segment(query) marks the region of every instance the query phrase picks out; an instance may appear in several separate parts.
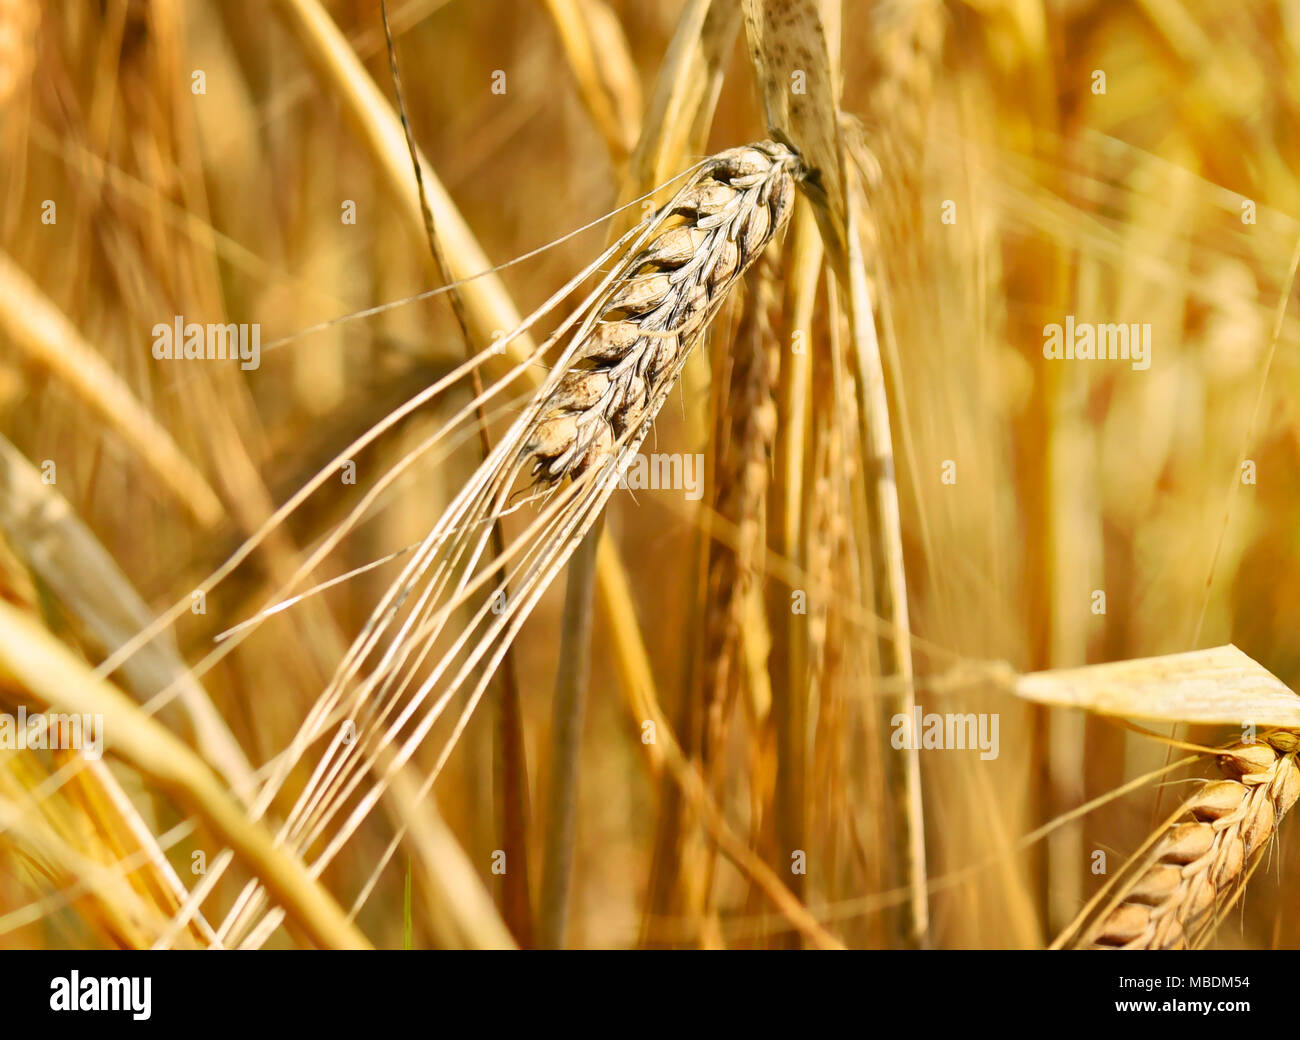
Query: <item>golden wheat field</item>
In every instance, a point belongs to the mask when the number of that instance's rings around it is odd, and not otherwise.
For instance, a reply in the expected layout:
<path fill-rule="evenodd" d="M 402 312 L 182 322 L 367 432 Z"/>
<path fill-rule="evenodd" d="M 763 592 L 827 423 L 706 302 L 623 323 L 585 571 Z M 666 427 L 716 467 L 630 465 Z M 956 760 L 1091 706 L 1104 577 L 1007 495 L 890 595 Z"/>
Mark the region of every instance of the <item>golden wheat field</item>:
<path fill-rule="evenodd" d="M 0 949 L 232 948 L 1267 949 L 1300 947 L 1300 849 L 1286 817 L 1300 786 L 1300 336 L 1300 8 L 1290 0 L 381 0 L 0 0 Z"/>

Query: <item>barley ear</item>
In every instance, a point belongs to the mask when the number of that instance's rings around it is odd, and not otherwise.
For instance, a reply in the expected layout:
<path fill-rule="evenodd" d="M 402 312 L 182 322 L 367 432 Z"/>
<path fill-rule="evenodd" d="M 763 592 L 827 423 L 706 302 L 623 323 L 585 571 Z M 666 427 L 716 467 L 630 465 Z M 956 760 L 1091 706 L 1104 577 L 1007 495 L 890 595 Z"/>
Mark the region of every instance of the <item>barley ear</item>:
<path fill-rule="evenodd" d="M 1300 794 L 1300 772 L 1295 761 L 1300 735 L 1293 731 L 1275 731 L 1260 742 L 1229 747 L 1219 759 L 1224 779 L 1205 781 L 1147 844 L 1149 851 L 1133 859 L 1112 882 L 1108 900 L 1089 925 L 1053 945 L 1093 949 L 1196 949 L 1206 944 L 1229 909 L 1240 899 L 1279 825 Z"/>

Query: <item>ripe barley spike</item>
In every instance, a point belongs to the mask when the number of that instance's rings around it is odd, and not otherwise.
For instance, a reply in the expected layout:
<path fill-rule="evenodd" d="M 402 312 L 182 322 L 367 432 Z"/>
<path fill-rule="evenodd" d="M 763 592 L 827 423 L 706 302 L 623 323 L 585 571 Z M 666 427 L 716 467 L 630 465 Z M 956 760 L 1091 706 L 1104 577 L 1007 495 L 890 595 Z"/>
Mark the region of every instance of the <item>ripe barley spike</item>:
<path fill-rule="evenodd" d="M 323 722 L 337 709 L 358 720 L 356 740 L 329 748 L 320 775 L 298 799 L 287 832 L 295 843 L 342 811 L 347 796 L 383 758 L 381 781 L 369 787 L 315 865 L 329 863 L 458 694 L 466 697 L 427 783 L 437 776 L 480 699 L 490 676 L 538 600 L 600 514 L 672 389 L 689 355 L 744 272 L 786 226 L 803 168 L 797 154 L 781 144 L 765 141 L 719 153 L 699 164 L 678 192 L 606 254 L 619 257 L 611 270 L 547 341 L 549 348 L 565 343 L 552 371 L 498 444 L 441 515 L 356 638 L 299 736 L 304 745 L 319 734 Z M 547 501 L 502 555 L 487 551 L 491 523 L 505 508 L 521 480 L 533 480 Z M 439 641 L 456 608 L 480 592 L 487 596 L 451 643 Z M 419 718 L 403 740 L 403 719 Z M 422 665 L 439 648 L 430 672 Z M 501 381 L 483 395 L 500 391 Z"/>
<path fill-rule="evenodd" d="M 1226 779 L 1208 781 L 1180 807 L 1171 822 L 1154 835 L 1148 852 L 1135 858 L 1120 875 L 1114 892 L 1091 926 L 1077 933 L 1080 941 L 1057 944 L 1092 949 L 1180 949 L 1201 947 L 1211 938 L 1218 923 L 1240 897 L 1281 821 L 1300 795 L 1300 771 L 1295 763 L 1300 734 L 1279 730 L 1257 743 L 1237 745 L 1224 751 L 1220 763 Z"/>
<path fill-rule="evenodd" d="M 741 275 L 783 228 L 793 207 L 795 181 L 801 170 L 798 157 L 782 144 L 767 141 L 722 152 L 707 161 L 691 180 L 656 216 L 657 236 L 627 261 L 611 289 L 599 321 L 577 349 L 574 364 L 545 400 L 542 412 L 523 449 L 535 463 L 534 475 L 548 484 L 616 459 L 615 444 L 630 431 L 633 443 L 639 443 L 674 383 L 689 352 Z"/>

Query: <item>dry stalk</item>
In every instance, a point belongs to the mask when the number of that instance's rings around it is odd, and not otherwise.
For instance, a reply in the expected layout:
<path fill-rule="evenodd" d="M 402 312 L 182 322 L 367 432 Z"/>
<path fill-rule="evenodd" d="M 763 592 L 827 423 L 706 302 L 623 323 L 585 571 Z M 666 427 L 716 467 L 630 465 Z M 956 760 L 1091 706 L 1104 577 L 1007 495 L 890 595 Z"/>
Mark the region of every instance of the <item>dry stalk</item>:
<path fill-rule="evenodd" d="M 621 162 L 629 156 L 639 139 L 642 104 L 640 84 L 626 38 L 617 17 L 603 0 L 547 0 L 547 6 L 559 35 L 583 102 L 617 162 Z"/>
<path fill-rule="evenodd" d="M 152 616 L 147 605 L 88 526 L 81 522 L 71 504 L 52 486 L 46 484 L 39 473 L 6 438 L 0 437 L 0 532 L 19 557 L 26 560 L 48 594 L 53 594 L 93 641 L 110 651 L 146 625 Z M 251 795 L 254 784 L 250 763 L 201 683 L 190 673 L 169 633 L 154 640 L 123 666 L 119 681 L 142 701 L 175 682 L 180 706 L 187 716 L 197 748 L 242 799 Z"/>
<path fill-rule="evenodd" d="M 311 941 L 326 948 L 368 948 L 369 942 L 297 857 L 276 844 L 265 826 L 249 817 L 207 765 L 181 741 L 112 686 L 89 670 L 72 652 L 22 612 L 0 602 L 0 682 L 25 691 L 41 709 L 103 716 L 104 732 L 112 733 L 112 752 L 204 823 L 247 864 Z M 6 829 L 13 821 L 0 821 L 0 830 Z"/>
<path fill-rule="evenodd" d="M 1300 795 L 1300 772 L 1295 761 L 1300 735 L 1292 731 L 1276 731 L 1257 743 L 1235 745 L 1220 758 L 1225 779 L 1207 781 L 1148 842 L 1149 851 L 1134 857 L 1117 878 L 1108 902 L 1091 927 L 1081 932 L 1077 946 L 1093 949 L 1195 949 L 1207 943 L 1225 912 L 1238 900 L 1280 822 Z"/>
<path fill-rule="evenodd" d="M 67 317 L 12 259 L 0 252 L 0 330 L 26 360 L 52 374 L 72 394 L 116 432 L 179 503 L 186 508 L 204 529 L 216 528 L 225 518 L 225 509 L 211 485 L 134 393 Z"/>
<path fill-rule="evenodd" d="M 0 0 L 0 109 L 4 108 L 17 94 L 27 86 L 36 63 L 36 35 L 40 20 L 40 5 L 33 0 Z"/>

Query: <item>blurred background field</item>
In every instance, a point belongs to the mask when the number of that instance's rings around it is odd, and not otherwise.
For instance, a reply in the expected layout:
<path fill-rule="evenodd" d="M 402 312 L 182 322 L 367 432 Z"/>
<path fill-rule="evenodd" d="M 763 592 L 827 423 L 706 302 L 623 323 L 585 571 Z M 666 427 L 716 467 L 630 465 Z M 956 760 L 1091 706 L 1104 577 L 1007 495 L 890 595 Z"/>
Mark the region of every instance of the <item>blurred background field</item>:
<path fill-rule="evenodd" d="M 1020 836 L 1166 762 L 1167 747 L 1111 721 L 1023 705 L 988 678 L 987 661 L 1029 672 L 1234 643 L 1293 688 L 1300 684 L 1300 315 L 1290 308 L 1273 338 L 1300 232 L 1300 9 L 1286 0 L 846 0 L 843 7 L 844 102 L 874 160 L 875 287 L 890 390 L 920 701 L 927 710 L 999 713 L 1000 757 L 953 751 L 922 755 L 934 946 L 1037 948 L 1049 942 L 1096 888 L 1095 850 L 1115 869 L 1179 795 L 1149 783 L 1024 848 Z M 0 0 L 0 432 L 63 499 L 153 614 L 185 596 L 342 446 L 460 361 L 465 348 L 449 307 L 437 296 L 265 347 L 308 327 L 436 285 L 425 242 L 282 14 L 292 3 Z M 771 701 L 765 708 L 751 678 L 713 788 L 724 815 L 846 945 L 899 946 L 905 897 L 886 771 L 889 711 L 850 578 L 860 553 L 849 518 L 861 477 L 811 428 L 792 564 L 825 580 L 811 618 L 785 617 L 792 577 L 767 560 Z M 686 3 L 585 0 L 609 108 L 593 109 L 553 5 L 531 0 L 393 0 L 390 8 L 413 134 L 490 259 L 500 264 L 592 222 L 627 198 L 628 161 Z M 568 945 L 790 945 L 799 939 L 728 860 L 712 856 L 698 825 L 665 816 L 675 796 L 641 741 L 606 623 L 597 619 L 582 745 Z M 208 697 L 254 768 L 287 745 L 393 573 L 373 570 L 277 616 L 201 678 Z M 688 753 L 709 595 L 704 571 L 713 498 L 650 490 L 616 496 L 609 512 L 665 713 L 681 722 Z M 47 500 L 21 498 L 12 463 L 0 555 L 0 592 L 93 665 L 112 649 L 92 622 L 95 589 L 50 578 L 67 526 Z M 75 860 L 36 849 L 12 827 L 0 830 L 0 946 L 126 945 L 139 939 L 93 895 L 23 913 L 77 878 Z M 174 630 L 179 657 L 193 664 L 252 611 L 355 500 L 357 487 L 334 481 Z M 474 467 L 476 444 L 416 465 L 315 577 L 323 581 L 419 540 Z M 434 791 L 437 804 L 487 890 L 500 896 L 493 709 L 479 711 Z M 564 583 L 556 583 L 515 643 L 530 789 L 529 857 L 535 899 Z M 1 795 L 93 861 L 113 862 L 91 803 L 39 789 L 57 761 L 0 750 Z M 1278 848 L 1217 940 L 1221 946 L 1296 947 L 1300 923 L 1284 910 L 1300 861 L 1286 825 Z M 736 316 L 721 325 L 657 423 L 653 450 L 712 454 L 716 381 Z M 261 366 L 156 362 L 150 329 L 176 314 L 198 322 L 261 323 Z M 1152 325 L 1152 365 L 1043 359 L 1043 327 L 1076 319 Z M 766 136 L 742 29 L 731 36 L 703 154 Z M 437 942 L 423 893 L 406 912 L 407 856 L 396 856 L 356 918 L 376 946 Z M 500 274 L 523 313 L 545 299 L 604 247 L 600 225 Z M 393 95 L 377 2 L 329 0 L 324 6 L 387 98 Z M 346 909 L 394 833 L 390 814 L 376 813 L 322 878 Z M 422 409 L 356 460 L 363 484 L 382 473 L 466 399 Z M 115 765 L 119 781 L 155 835 L 183 818 L 148 782 Z M 200 827 L 168 852 L 188 884 L 193 850 L 219 847 Z M 811 351 L 817 415 L 843 406 L 820 371 L 821 345 Z M 173 704 L 159 718 L 193 745 L 193 719 Z M 809 873 L 789 879 L 789 833 L 808 854 Z M 770 539 L 787 470 L 774 467 L 768 502 Z M 1235 734 L 1182 727 L 1179 737 L 1216 743 Z"/>

